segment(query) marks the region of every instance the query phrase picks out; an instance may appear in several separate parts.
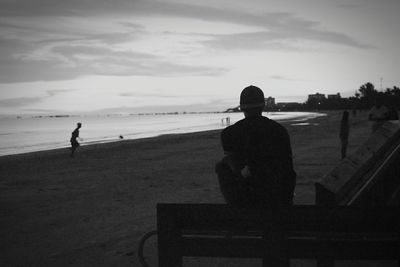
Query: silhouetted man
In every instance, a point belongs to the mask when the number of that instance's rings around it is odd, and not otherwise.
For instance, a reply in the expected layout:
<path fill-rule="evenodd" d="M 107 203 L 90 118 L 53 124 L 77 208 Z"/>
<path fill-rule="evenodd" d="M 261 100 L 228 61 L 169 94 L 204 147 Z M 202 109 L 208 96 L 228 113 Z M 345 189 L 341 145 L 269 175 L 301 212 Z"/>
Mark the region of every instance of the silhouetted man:
<path fill-rule="evenodd" d="M 78 143 L 77 139 L 79 136 L 79 129 L 80 129 L 82 125 L 81 123 L 77 123 L 77 127 L 72 133 L 71 140 L 70 138 L 71 146 L 71 157 L 74 157 L 75 150 L 80 146 L 79 141 Z"/>
<path fill-rule="evenodd" d="M 218 175 L 221 190 L 227 203 L 238 207 L 253 208 L 281 207 L 293 204 L 293 196 L 296 179 L 296 174 L 293 168 L 292 154 L 289 136 L 286 129 L 278 123 L 262 115 L 265 103 L 263 91 L 256 86 L 248 86 L 242 92 L 240 98 L 240 109 L 244 112 L 245 118 L 224 129 L 221 134 L 221 140 L 225 155 L 224 159 L 216 165 L 216 171 Z"/>

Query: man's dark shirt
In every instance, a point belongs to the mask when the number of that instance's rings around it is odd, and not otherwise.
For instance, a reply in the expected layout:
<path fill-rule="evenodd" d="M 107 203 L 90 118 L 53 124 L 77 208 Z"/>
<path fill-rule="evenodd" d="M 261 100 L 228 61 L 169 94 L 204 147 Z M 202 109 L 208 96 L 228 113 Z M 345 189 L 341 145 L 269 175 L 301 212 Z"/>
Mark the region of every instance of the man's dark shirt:
<path fill-rule="evenodd" d="M 70 141 L 72 146 L 75 147 L 79 146 L 79 144 L 77 140 L 76 140 L 79 136 L 79 128 L 76 128 L 72 133 L 72 135 Z"/>
<path fill-rule="evenodd" d="M 223 148 L 226 154 L 240 164 L 242 168 L 247 165 L 252 175 L 246 179 L 251 192 L 258 201 L 268 203 L 267 205 L 279 206 L 292 204 L 293 193 L 296 181 L 296 174 L 293 168 L 292 154 L 289 136 L 286 129 L 278 123 L 263 116 L 255 116 L 246 118 L 223 130 L 221 134 L 221 139 Z"/>

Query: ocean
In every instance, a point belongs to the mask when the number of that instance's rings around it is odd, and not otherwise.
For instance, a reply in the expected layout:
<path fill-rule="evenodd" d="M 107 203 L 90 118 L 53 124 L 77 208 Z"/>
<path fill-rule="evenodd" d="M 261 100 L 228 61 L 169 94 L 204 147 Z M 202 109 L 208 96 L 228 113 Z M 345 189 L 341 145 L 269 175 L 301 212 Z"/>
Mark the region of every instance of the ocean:
<path fill-rule="evenodd" d="M 230 125 L 244 117 L 242 113 L 189 113 L 187 114 L 166 114 L 124 115 L 115 115 L 59 116 L 26 117 L 18 118 L 4 117 L 0 118 L 0 156 L 46 150 L 68 147 L 71 133 L 76 127 L 77 122 L 82 122 L 82 127 L 80 130 L 80 141 L 81 145 L 86 145 L 98 143 L 115 142 L 124 139 L 135 139 L 159 136 L 159 135 L 185 133 L 221 129 L 227 127 L 227 122 L 226 118 L 230 118 Z M 325 115 L 320 113 L 304 112 L 273 112 L 262 114 L 274 120 L 281 121 L 288 120 L 295 124 L 302 125 L 307 119 Z"/>

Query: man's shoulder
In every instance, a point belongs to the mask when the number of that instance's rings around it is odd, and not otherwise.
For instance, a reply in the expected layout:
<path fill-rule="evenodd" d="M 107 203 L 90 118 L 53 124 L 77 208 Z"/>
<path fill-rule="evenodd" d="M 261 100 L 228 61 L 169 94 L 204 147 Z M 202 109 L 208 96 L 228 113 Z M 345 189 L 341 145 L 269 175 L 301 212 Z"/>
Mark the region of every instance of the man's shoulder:
<path fill-rule="evenodd" d="M 245 119 L 242 119 L 238 121 L 233 124 L 230 125 L 225 128 L 224 128 L 222 132 L 230 132 L 243 127 L 245 123 Z"/>
<path fill-rule="evenodd" d="M 264 127 L 276 130 L 285 131 L 286 131 L 285 127 L 278 122 L 274 120 L 267 118 L 269 117 L 262 116 L 260 120 L 260 125 Z"/>
<path fill-rule="evenodd" d="M 233 132 L 240 131 L 255 127 L 258 128 L 263 129 L 271 129 L 275 131 L 281 131 L 286 132 L 286 129 L 278 122 L 269 118 L 264 116 L 259 116 L 261 117 L 251 118 L 245 118 L 239 121 L 234 124 L 229 126 L 222 131 L 227 132 Z"/>

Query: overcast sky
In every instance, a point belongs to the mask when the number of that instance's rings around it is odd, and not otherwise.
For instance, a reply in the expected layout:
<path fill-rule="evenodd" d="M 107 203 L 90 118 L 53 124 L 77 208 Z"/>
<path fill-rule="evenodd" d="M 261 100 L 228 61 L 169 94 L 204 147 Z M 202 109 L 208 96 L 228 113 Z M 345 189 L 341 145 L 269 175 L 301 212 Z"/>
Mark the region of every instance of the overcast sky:
<path fill-rule="evenodd" d="M 245 86 L 252 84 L 262 88 L 266 96 L 275 97 L 277 102 L 305 102 L 308 94 L 318 92 L 328 94 L 340 93 L 346 97 L 353 95 L 363 83 L 372 82 L 378 88 L 386 88 L 400 85 L 400 18 L 400 0 L 282 0 L 278 1 L 252 0 L 243 1 L 235 0 L 167 0 L 163 1 L 143 0 L 71 0 L 65 1 L 43 0 L 0 0 L 0 114 L 96 112 L 209 111 L 222 110 L 237 105 L 240 92 Z"/>

